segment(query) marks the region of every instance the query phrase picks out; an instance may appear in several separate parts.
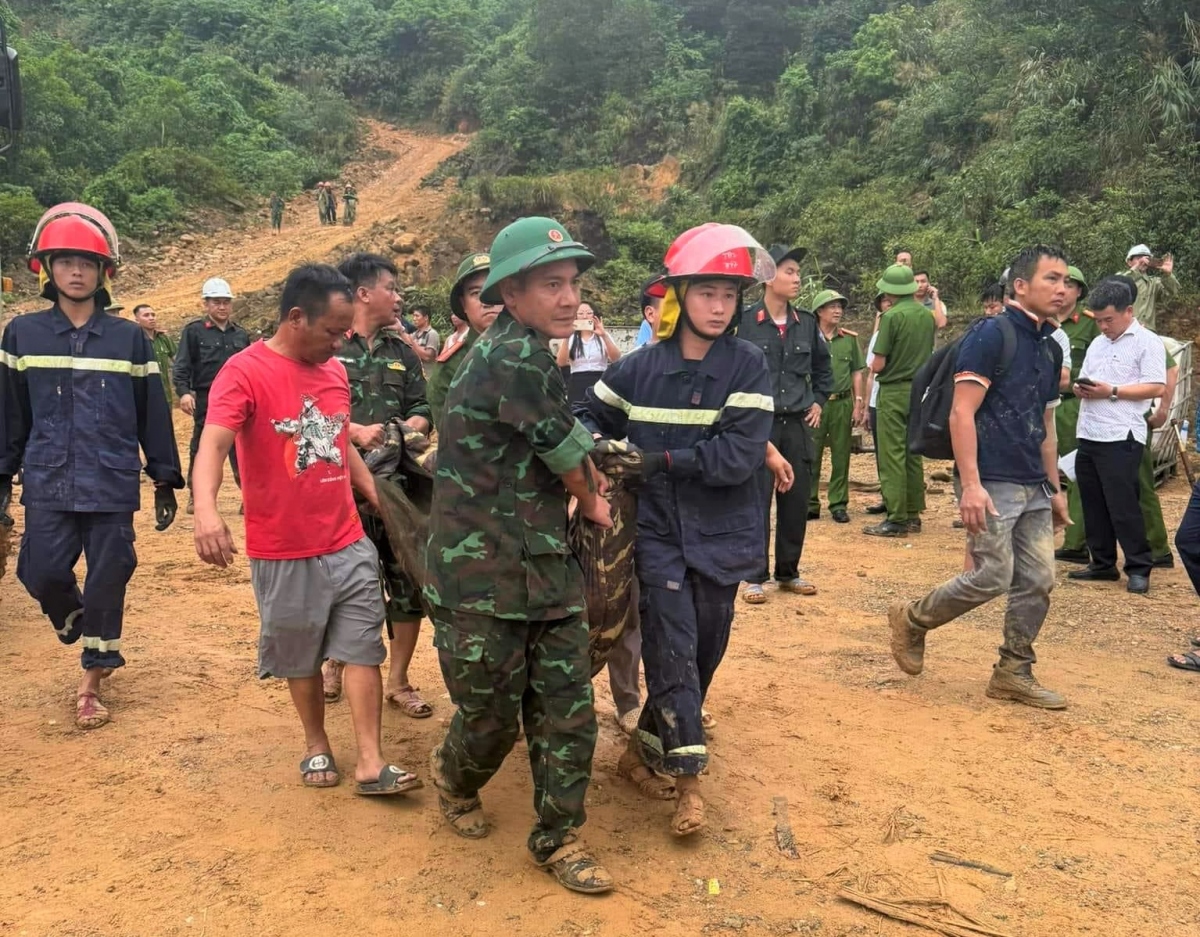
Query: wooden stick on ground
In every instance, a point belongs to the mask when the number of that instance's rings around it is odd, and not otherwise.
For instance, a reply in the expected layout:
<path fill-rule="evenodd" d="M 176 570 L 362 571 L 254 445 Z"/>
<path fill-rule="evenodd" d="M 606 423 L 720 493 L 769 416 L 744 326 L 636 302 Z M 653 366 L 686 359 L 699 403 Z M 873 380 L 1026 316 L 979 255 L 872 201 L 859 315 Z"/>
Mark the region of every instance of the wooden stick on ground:
<path fill-rule="evenodd" d="M 1172 420 L 1171 425 L 1172 433 L 1178 460 L 1182 463 L 1190 485 L 1194 485 L 1196 480 L 1181 439 L 1178 421 Z"/>
<path fill-rule="evenodd" d="M 885 899 L 867 895 L 848 888 L 842 888 L 838 893 L 839 898 L 877 912 L 892 919 L 921 926 L 949 937 L 978 937 L 982 934 L 988 937 L 1010 937 L 1010 935 L 973 926 L 953 924 L 920 914 Z"/>
<path fill-rule="evenodd" d="M 786 858 L 795 859 L 800 858 L 788 817 L 788 806 L 787 799 L 782 796 L 775 796 L 773 800 L 773 811 L 776 817 L 775 834 L 777 848 Z"/>
<path fill-rule="evenodd" d="M 944 863 L 977 870 L 1001 877 L 1011 878 L 1013 873 L 999 869 L 990 865 L 962 858 L 938 849 L 929 856 L 932 861 Z"/>

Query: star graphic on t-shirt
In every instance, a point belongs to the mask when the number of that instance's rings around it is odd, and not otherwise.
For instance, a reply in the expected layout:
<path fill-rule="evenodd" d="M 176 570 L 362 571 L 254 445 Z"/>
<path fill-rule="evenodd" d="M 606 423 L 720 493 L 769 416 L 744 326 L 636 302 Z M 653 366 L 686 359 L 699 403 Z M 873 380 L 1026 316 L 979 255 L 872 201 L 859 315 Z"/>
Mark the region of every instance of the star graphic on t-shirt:
<path fill-rule="evenodd" d="M 320 462 L 343 467 L 343 457 L 337 442 L 348 420 L 347 414 L 343 413 L 327 416 L 320 410 L 314 398 L 304 394 L 300 413 L 297 417 L 271 421 L 276 433 L 290 436 L 296 448 L 295 468 L 297 475 Z"/>

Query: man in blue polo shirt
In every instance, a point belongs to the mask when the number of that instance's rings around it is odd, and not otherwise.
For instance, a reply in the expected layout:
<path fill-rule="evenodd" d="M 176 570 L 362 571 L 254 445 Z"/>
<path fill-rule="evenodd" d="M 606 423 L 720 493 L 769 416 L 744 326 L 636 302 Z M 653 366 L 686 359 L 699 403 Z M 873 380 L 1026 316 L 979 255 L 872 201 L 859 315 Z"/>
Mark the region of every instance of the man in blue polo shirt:
<path fill-rule="evenodd" d="M 985 695 L 1047 709 L 1064 709 L 1067 703 L 1061 695 L 1040 685 L 1033 675 L 1034 643 L 1047 614 L 1054 580 L 1054 530 L 1068 524 L 1066 497 L 1057 487 L 1058 478 L 1054 409 L 1058 402 L 1062 351 L 1051 336 L 1066 299 L 1067 263 L 1060 249 L 1040 245 L 1023 250 L 1011 263 L 1010 281 L 1014 293 L 1002 314 L 987 320 L 964 336 L 958 354 L 950 429 L 957 470 L 955 484 L 974 568 L 937 588 L 915 603 L 894 603 L 889 609 L 892 654 L 903 671 L 914 676 L 922 671 L 926 633 L 1001 595 L 1008 594 L 1002 647 Z M 1001 320 L 1009 322 L 1016 339 L 1015 354 L 1006 367 L 1003 362 L 1004 333 Z"/>

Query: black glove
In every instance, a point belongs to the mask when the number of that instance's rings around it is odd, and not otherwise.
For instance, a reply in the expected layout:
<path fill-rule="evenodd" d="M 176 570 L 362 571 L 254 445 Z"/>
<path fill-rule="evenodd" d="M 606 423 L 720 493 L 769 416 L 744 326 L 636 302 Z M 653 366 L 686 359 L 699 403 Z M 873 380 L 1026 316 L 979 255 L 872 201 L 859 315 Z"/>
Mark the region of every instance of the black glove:
<path fill-rule="evenodd" d="M 165 484 L 155 487 L 155 517 L 157 522 L 155 528 L 159 532 L 166 530 L 174 521 L 178 507 L 174 490 Z"/>
<path fill-rule="evenodd" d="M 670 458 L 668 452 L 642 452 L 642 478 L 647 479 L 670 469 Z"/>
<path fill-rule="evenodd" d="M 8 527 L 13 526 L 13 520 L 8 513 L 8 509 L 11 501 L 12 493 L 12 476 L 8 475 L 0 475 L 0 525 Z"/>

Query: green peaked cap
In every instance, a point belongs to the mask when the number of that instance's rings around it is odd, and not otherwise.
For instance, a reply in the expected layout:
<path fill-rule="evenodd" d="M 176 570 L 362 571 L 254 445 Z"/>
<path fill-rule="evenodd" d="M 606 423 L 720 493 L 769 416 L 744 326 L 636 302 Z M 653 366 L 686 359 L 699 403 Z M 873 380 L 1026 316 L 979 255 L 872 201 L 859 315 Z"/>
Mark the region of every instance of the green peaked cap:
<path fill-rule="evenodd" d="M 876 289 L 882 294 L 897 296 L 909 296 L 917 292 L 917 286 L 912 269 L 902 264 L 893 264 L 886 269 L 883 275 L 876 283 Z"/>
<path fill-rule="evenodd" d="M 812 306 L 814 313 L 820 309 L 824 305 L 834 302 L 840 302 L 844 304 L 847 302 L 846 297 L 834 290 L 826 289 L 817 294 L 812 301 Z"/>
<path fill-rule="evenodd" d="M 490 255 L 482 252 L 478 252 L 466 255 L 461 262 L 457 269 L 450 294 L 450 304 L 453 312 L 461 318 L 464 314 L 462 300 L 463 284 L 469 278 L 480 273 L 488 273 L 490 266 Z"/>
<path fill-rule="evenodd" d="M 503 301 L 498 287 L 501 281 L 544 265 L 565 260 L 576 260 L 580 274 L 590 268 L 597 259 L 583 244 L 574 240 L 560 223 L 548 217 L 525 217 L 517 220 L 501 230 L 493 242 L 490 252 L 490 271 L 481 296 L 483 303 L 498 304 Z"/>

